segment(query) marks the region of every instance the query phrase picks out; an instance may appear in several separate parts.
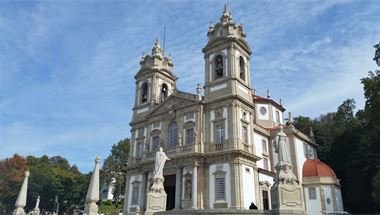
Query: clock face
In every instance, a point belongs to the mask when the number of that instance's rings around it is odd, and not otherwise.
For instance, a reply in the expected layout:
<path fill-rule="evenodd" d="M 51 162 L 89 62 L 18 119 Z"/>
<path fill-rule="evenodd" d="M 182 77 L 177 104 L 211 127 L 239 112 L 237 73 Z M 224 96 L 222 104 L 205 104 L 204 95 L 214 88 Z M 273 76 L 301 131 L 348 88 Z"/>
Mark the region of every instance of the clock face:
<path fill-rule="evenodd" d="M 267 113 L 267 109 L 265 107 L 261 107 L 260 109 L 260 113 L 263 115 L 265 115 Z"/>

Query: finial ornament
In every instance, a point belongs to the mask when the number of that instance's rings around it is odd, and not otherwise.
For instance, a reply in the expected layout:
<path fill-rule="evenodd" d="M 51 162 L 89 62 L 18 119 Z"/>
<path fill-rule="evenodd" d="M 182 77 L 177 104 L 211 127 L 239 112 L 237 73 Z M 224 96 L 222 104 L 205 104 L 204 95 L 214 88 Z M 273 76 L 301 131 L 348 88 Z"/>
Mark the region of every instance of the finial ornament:
<path fill-rule="evenodd" d="M 15 209 L 13 212 L 13 215 L 24 215 L 25 213 L 24 209 L 23 209 L 26 205 L 27 196 L 28 178 L 30 174 L 30 172 L 28 171 L 25 172 L 25 176 L 23 182 L 23 183 L 19 192 L 15 205 L 16 208 Z"/>
<path fill-rule="evenodd" d="M 315 136 L 313 130 L 313 128 L 314 127 L 310 126 L 310 131 L 309 135 L 312 140 L 315 140 Z"/>
<path fill-rule="evenodd" d="M 197 86 L 196 90 L 197 90 L 198 101 L 199 100 L 203 99 L 202 98 L 201 95 L 201 91 L 202 89 L 200 83 L 198 83 Z"/>
<path fill-rule="evenodd" d="M 293 123 L 292 113 L 290 112 L 288 112 L 288 120 L 287 125 L 292 125 Z"/>
<path fill-rule="evenodd" d="M 270 90 L 268 88 L 267 93 L 267 97 L 269 100 L 271 96 L 270 95 Z"/>

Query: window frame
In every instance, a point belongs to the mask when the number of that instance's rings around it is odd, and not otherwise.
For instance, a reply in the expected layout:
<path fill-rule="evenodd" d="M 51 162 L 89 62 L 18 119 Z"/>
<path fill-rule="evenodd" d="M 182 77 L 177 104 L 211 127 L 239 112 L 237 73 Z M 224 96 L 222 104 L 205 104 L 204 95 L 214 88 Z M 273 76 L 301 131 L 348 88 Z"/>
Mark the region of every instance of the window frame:
<path fill-rule="evenodd" d="M 221 201 L 225 202 L 227 198 L 226 193 L 227 195 L 226 188 L 226 172 L 222 171 L 223 170 L 219 170 L 213 173 L 214 177 L 214 192 L 215 202 Z M 222 182 L 223 187 L 222 188 L 217 185 L 221 184 L 219 182 L 221 182 Z M 218 182 L 219 181 L 216 180 L 222 180 Z"/>
<path fill-rule="evenodd" d="M 148 102 L 149 94 L 149 88 L 148 81 L 147 83 L 146 81 L 142 83 L 141 86 L 141 93 L 140 100 L 141 104 L 147 103 Z M 144 96 L 145 94 L 145 98 Z"/>
<path fill-rule="evenodd" d="M 223 54 L 219 53 L 214 57 L 212 64 L 213 62 L 213 80 L 221 79 L 221 78 L 225 77 L 225 58 Z M 216 62 L 220 59 L 221 59 L 222 69 L 221 67 L 222 71 L 220 75 L 220 73 L 217 73 L 217 64 L 220 62 Z M 220 69 L 219 67 L 218 69 Z"/>
<path fill-rule="evenodd" d="M 239 78 L 244 81 L 246 81 L 246 65 L 245 60 L 243 56 L 240 56 L 239 59 Z"/>
<path fill-rule="evenodd" d="M 173 121 L 169 124 L 168 129 L 168 141 L 167 145 L 168 149 L 173 149 L 177 147 L 178 145 L 178 133 L 179 129 L 177 123 L 174 121 Z"/>
<path fill-rule="evenodd" d="M 141 182 L 139 181 L 134 181 L 132 184 L 131 202 L 131 205 L 139 205 L 140 199 L 139 201 L 140 195 L 140 186 Z"/>
<path fill-rule="evenodd" d="M 317 194 L 316 187 L 308 187 L 308 192 L 309 200 L 317 200 Z M 314 192 L 311 192 L 312 191 Z"/>

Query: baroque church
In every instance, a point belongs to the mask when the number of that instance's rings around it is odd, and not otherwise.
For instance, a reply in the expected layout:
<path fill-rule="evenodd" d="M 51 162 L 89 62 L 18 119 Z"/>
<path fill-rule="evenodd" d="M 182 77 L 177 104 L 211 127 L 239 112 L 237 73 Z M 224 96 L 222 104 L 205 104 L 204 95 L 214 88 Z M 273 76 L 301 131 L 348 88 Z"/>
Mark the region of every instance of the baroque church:
<path fill-rule="evenodd" d="M 160 146 L 169 158 L 163 171 L 165 191 L 167 195 L 166 210 L 192 210 L 248 209 L 252 202 L 261 210 L 272 210 L 274 204 L 271 189 L 274 181 L 278 156 L 273 143 L 280 128 L 287 135 L 287 149 L 294 174 L 302 190 L 298 201 L 285 204 L 296 204 L 307 214 L 320 214 L 324 212 L 343 211 L 343 207 L 340 184 L 333 170 L 317 158 L 316 150 L 317 144 L 311 129 L 309 136 L 293 127 L 291 115 L 285 121 L 284 116 L 285 108 L 279 103 L 271 99 L 269 95 L 263 96 L 256 95 L 251 84 L 250 67 L 251 48 L 245 39 L 246 35 L 242 26 L 235 23 L 229 10 L 226 5 L 219 22 L 210 26 L 207 33 L 208 41 L 203 49 L 205 64 L 203 94 L 201 84 L 197 85 L 197 95 L 177 90 L 172 58 L 165 56 L 158 40 L 154 44 L 151 55 L 143 56 L 140 62 L 141 67 L 135 76 L 136 81 L 135 100 L 131 124 L 131 147 L 128 164 L 126 190 L 123 214 L 143 214 L 147 207 L 147 195 L 152 184 L 152 177 L 156 152 Z"/>

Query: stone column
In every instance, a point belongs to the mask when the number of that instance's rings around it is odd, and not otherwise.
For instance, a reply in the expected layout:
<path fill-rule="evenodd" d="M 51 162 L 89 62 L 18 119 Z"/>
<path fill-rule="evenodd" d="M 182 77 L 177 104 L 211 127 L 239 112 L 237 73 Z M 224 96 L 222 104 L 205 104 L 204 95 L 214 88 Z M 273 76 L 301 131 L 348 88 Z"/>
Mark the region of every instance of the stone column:
<path fill-rule="evenodd" d="M 100 158 L 98 157 L 96 157 L 95 162 L 95 166 L 92 175 L 90 183 L 86 197 L 85 204 L 84 214 L 89 215 L 97 215 L 98 211 L 98 207 L 96 203 L 98 200 L 99 202 L 99 166 Z"/>
<path fill-rule="evenodd" d="M 197 193 L 198 195 L 197 188 L 197 166 L 195 165 L 193 166 L 192 179 L 192 207 L 190 208 L 195 209 L 197 209 Z"/>
<path fill-rule="evenodd" d="M 175 199 L 175 209 L 179 210 L 180 208 L 181 210 L 181 202 L 182 186 L 182 168 L 180 167 L 178 167 L 176 171 L 176 182 Z"/>
<path fill-rule="evenodd" d="M 126 176 L 126 182 L 125 193 L 124 200 L 123 215 L 127 215 L 128 213 L 129 208 L 128 207 L 128 199 L 130 180 L 131 177 L 127 175 Z"/>
<path fill-rule="evenodd" d="M 237 162 L 233 162 L 231 165 L 231 209 L 242 209 L 244 208 L 242 200 L 243 192 L 241 172 L 241 165 Z"/>
<path fill-rule="evenodd" d="M 147 177 L 145 172 L 144 171 L 142 175 L 141 186 L 141 192 L 139 196 L 140 197 L 139 206 L 140 204 L 140 209 L 144 209 L 145 207 L 145 202 L 146 194 L 145 196 L 146 190 L 146 179 Z"/>
<path fill-rule="evenodd" d="M 14 211 L 13 210 L 13 215 L 24 215 L 26 214 L 23 208 L 25 207 L 27 198 L 27 192 L 28 182 L 28 178 L 30 174 L 29 171 L 26 171 L 25 173 L 25 177 L 22 185 L 18 196 L 15 205 L 16 207 Z"/>

